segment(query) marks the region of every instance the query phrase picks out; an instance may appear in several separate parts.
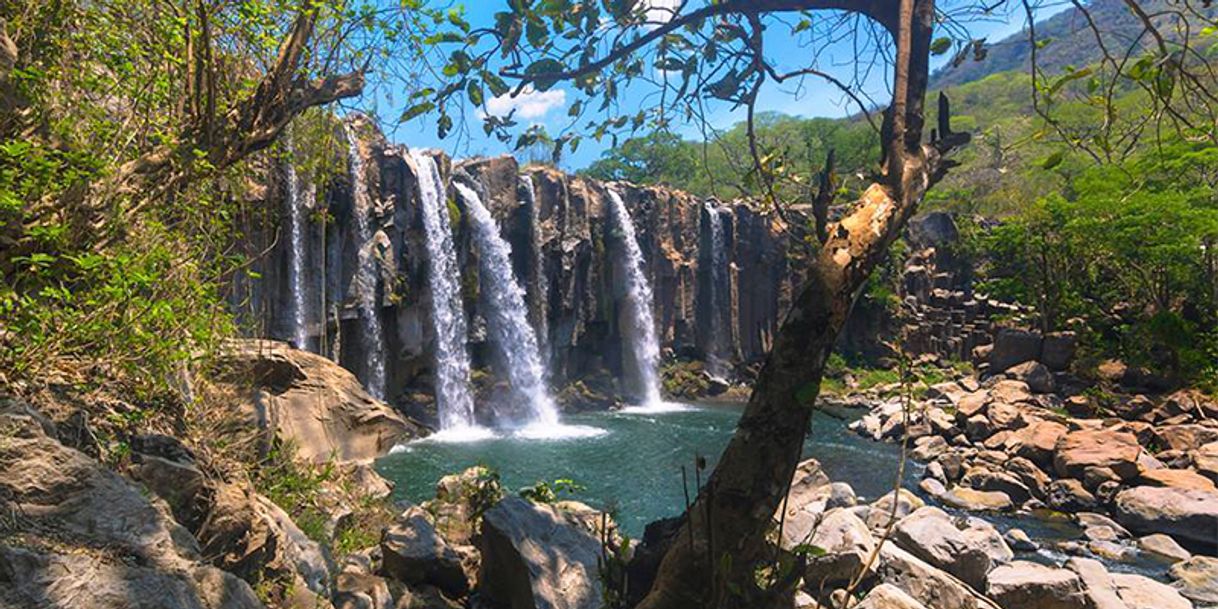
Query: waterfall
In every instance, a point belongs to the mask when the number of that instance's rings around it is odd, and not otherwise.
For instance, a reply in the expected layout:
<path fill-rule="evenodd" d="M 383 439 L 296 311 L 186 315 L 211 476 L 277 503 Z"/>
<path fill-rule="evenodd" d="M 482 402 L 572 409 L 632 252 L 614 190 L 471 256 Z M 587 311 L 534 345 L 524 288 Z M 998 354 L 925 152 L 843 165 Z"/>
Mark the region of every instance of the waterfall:
<path fill-rule="evenodd" d="M 479 195 L 466 185 L 454 183 L 455 188 L 465 202 L 479 250 L 481 287 L 487 304 L 487 320 L 491 338 L 504 365 L 514 400 L 528 411 L 528 426 L 553 427 L 558 425 L 558 411 L 553 399 L 545 385 L 545 371 L 534 332 L 528 321 L 524 292 L 516 282 L 510 260 L 510 247 L 500 234 L 498 225 L 481 201 Z"/>
<path fill-rule="evenodd" d="M 363 381 L 369 392 L 378 399 L 383 399 L 385 391 L 385 348 L 377 296 L 378 271 L 377 258 L 375 254 L 376 242 L 371 221 L 372 205 L 365 180 L 364 162 L 359 150 L 358 140 L 350 125 L 344 124 L 349 146 L 349 168 L 353 201 L 354 229 L 354 239 L 358 248 L 358 263 L 354 280 L 361 331 L 362 346 L 366 360 L 366 377 Z"/>
<path fill-rule="evenodd" d="M 529 207 L 532 230 L 531 241 L 535 246 L 533 264 L 537 302 L 535 318 L 535 327 L 543 362 L 548 372 L 552 355 L 549 347 L 548 302 L 549 285 L 545 267 L 545 259 L 541 244 L 541 236 L 540 211 L 538 207 L 534 185 L 531 178 L 526 175 L 520 175 L 519 181 L 525 197 L 525 202 Z"/>
<path fill-rule="evenodd" d="M 435 377 L 437 408 L 442 431 L 474 428 L 474 404 L 469 385 L 470 373 L 470 359 L 466 348 L 467 326 L 462 305 L 460 278 L 450 218 L 441 175 L 433 156 L 414 150 L 411 155 L 419 171 L 419 187 L 427 252 L 428 280 L 432 298 L 432 326 L 436 337 L 435 356 Z"/>
<path fill-rule="evenodd" d="M 637 375 L 636 381 L 645 407 L 660 407 L 663 403 L 660 392 L 658 373 L 660 350 L 652 311 L 653 299 L 652 291 L 644 269 L 644 261 L 633 223 L 622 199 L 616 191 L 609 189 L 608 196 L 611 206 L 610 218 L 621 236 L 623 257 L 618 258 L 620 267 L 625 275 L 627 283 L 627 298 L 629 322 L 624 331 L 632 353 Z"/>
<path fill-rule="evenodd" d="M 725 376 L 728 359 L 728 328 L 724 318 L 730 307 L 727 290 L 728 285 L 727 266 L 722 217 L 719 210 L 709 201 L 704 204 L 709 224 L 711 252 L 709 258 L 710 265 L 709 298 L 711 304 L 709 352 L 707 356 L 708 372 L 713 376 L 721 378 Z"/>
<path fill-rule="evenodd" d="M 290 297 L 291 338 L 294 348 L 306 350 L 308 338 L 306 325 L 307 315 L 304 280 L 305 250 L 305 214 L 310 198 L 303 188 L 295 167 L 293 159 L 289 158 L 285 164 L 286 176 L 286 194 L 290 244 L 288 277 Z M 289 153 L 291 148 L 289 139 Z"/>

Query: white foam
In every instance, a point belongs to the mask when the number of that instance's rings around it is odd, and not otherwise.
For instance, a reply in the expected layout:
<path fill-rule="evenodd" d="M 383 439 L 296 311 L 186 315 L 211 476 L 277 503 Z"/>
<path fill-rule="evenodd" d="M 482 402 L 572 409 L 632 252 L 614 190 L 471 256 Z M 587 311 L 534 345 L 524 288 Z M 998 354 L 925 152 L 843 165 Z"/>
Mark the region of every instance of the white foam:
<path fill-rule="evenodd" d="M 460 426 L 439 431 L 431 435 L 416 441 L 417 442 L 452 443 L 466 443 L 482 441 L 497 438 L 498 434 L 494 430 L 474 425 Z"/>
<path fill-rule="evenodd" d="M 597 437 L 605 435 L 609 432 L 596 427 L 581 425 L 535 423 L 516 430 L 513 434 L 515 438 L 538 440 L 564 440 Z"/>
<path fill-rule="evenodd" d="M 618 412 L 624 414 L 641 414 L 645 415 L 654 414 L 661 414 L 687 411 L 696 409 L 696 407 L 685 403 L 666 401 L 657 401 L 646 404 L 623 407 Z"/>

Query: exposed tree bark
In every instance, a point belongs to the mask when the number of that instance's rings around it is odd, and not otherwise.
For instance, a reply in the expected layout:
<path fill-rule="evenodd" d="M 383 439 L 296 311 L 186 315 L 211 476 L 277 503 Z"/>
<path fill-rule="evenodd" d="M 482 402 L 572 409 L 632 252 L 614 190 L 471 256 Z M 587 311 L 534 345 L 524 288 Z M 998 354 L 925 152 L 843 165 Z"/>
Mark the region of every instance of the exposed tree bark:
<path fill-rule="evenodd" d="M 858 294 L 931 185 L 944 172 L 943 153 L 967 141 L 967 135 L 947 133 L 932 145 L 922 145 L 923 113 L 934 11 L 934 0 L 901 0 L 900 5 L 867 3 L 868 15 L 883 24 L 898 24 L 891 128 L 886 130 L 884 175 L 867 189 L 847 216 L 827 229 L 828 234 L 800 292 L 779 331 L 735 433 L 717 467 L 684 518 L 695 543 L 673 543 L 662 562 L 654 586 L 638 607 L 648 609 L 702 607 L 771 607 L 790 590 L 760 590 L 755 583 L 755 566 L 772 557 L 765 537 L 799 460 L 826 362 Z"/>

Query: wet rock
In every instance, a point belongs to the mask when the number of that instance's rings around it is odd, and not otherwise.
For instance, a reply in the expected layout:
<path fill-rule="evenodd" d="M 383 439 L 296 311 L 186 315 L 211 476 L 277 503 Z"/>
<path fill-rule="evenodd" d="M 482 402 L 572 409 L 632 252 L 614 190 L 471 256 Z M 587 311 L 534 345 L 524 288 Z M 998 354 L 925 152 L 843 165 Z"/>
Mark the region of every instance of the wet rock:
<path fill-rule="evenodd" d="M 1041 394 L 1052 393 L 1056 388 L 1056 383 L 1053 374 L 1045 365 L 1035 361 L 1027 361 L 1007 369 L 1005 373 L 1010 379 L 1024 382 L 1032 392 Z"/>
<path fill-rule="evenodd" d="M 1090 609 L 1089 600 L 1083 591 L 1082 582 L 1077 574 L 1067 569 L 1058 569 L 1027 561 L 1016 561 L 996 568 L 989 575 L 987 595 L 1005 609 Z"/>
<path fill-rule="evenodd" d="M 602 598 L 598 564 L 600 553 L 600 542 L 581 528 L 567 521 L 559 511 L 550 506 L 532 504 L 522 499 L 508 496 L 485 513 L 478 545 L 482 555 L 482 565 L 479 579 L 481 592 L 490 602 L 514 609 L 593 609 L 601 606 Z"/>
<path fill-rule="evenodd" d="M 1022 529 L 1014 528 L 1008 530 L 1004 537 L 1008 545 L 1014 550 L 1024 552 L 1033 552 L 1039 550 L 1039 545 L 1032 540 Z"/>
<path fill-rule="evenodd" d="M 1140 471 L 1137 462 L 1142 450 L 1133 434 L 1108 430 L 1081 430 L 1066 434 L 1059 440 L 1055 450 L 1054 465 L 1058 475 L 1064 477 L 1082 479 L 1087 466 L 1108 467 L 1124 480 L 1134 479 Z"/>
<path fill-rule="evenodd" d="M 438 534 L 422 508 L 412 507 L 397 518 L 395 523 L 383 532 L 380 546 L 385 574 L 405 583 L 414 585 L 425 584 L 436 586 L 451 596 L 461 596 L 469 591 L 469 583 L 463 570 L 460 556 Z"/>
<path fill-rule="evenodd" d="M 1173 581 L 1172 586 L 1184 596 L 1198 603 L 1207 604 L 1218 604 L 1218 558 L 1203 556 L 1196 556 L 1189 559 L 1175 563 L 1170 569 L 1169 574 Z"/>
<path fill-rule="evenodd" d="M 1191 553 L 1182 547 L 1168 535 L 1160 534 L 1151 534 L 1138 539 L 1138 546 L 1144 552 L 1162 560 L 1170 562 L 1177 562 L 1191 558 Z"/>
<path fill-rule="evenodd" d="M 1140 486 L 1122 491 L 1115 496 L 1114 507 L 1117 521 L 1132 531 L 1143 533 L 1164 533 L 1176 539 L 1213 546 L 1218 538 L 1218 494 L 1209 492 L 1161 487 Z"/>
<path fill-rule="evenodd" d="M 1100 528 L 1108 529 L 1118 539 L 1127 539 L 1131 537 L 1130 532 L 1109 517 L 1099 513 L 1082 511 L 1075 514 L 1074 518 L 1083 529 Z"/>
<path fill-rule="evenodd" d="M 1087 543 L 1087 548 L 1092 554 L 1112 562 L 1131 562 L 1136 558 L 1137 554 L 1136 548 L 1113 541 L 1101 540 L 1099 541 L 1091 541 Z"/>

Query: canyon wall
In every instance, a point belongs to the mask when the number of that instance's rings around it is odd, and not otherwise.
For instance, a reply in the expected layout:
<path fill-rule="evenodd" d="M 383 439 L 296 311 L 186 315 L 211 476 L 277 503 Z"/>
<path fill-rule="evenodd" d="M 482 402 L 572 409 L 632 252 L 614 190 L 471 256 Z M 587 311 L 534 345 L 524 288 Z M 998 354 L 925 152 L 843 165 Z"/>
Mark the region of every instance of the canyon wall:
<path fill-rule="evenodd" d="M 606 189 L 612 187 L 622 196 L 634 222 L 653 289 L 657 330 L 667 358 L 704 360 L 713 348 L 738 368 L 762 359 L 799 280 L 788 240 L 772 217 L 744 203 L 720 204 L 667 188 L 602 183 L 538 166 L 522 167 L 510 156 L 455 162 L 436 152 L 447 189 L 462 280 L 462 294 L 470 324 L 469 344 L 475 367 L 491 367 L 478 284 L 477 256 L 462 201 L 451 192 L 454 178 L 478 190 L 512 248 L 512 270 L 526 291 L 531 323 L 538 331 L 555 386 L 596 379 L 603 391 L 614 392 L 628 353 L 622 339 L 625 286 L 619 260 L 621 241 L 607 223 Z M 352 122 L 365 172 L 360 181 L 342 174 L 307 200 L 303 279 L 305 332 L 309 348 L 335 360 L 365 380 L 369 358 L 360 329 L 357 290 L 359 260 L 370 255 L 377 262 L 376 300 L 385 338 L 386 397 L 391 403 L 423 399 L 431 390 L 433 332 L 417 171 L 405 147 L 390 144 L 366 120 Z M 230 289 L 234 308 L 248 333 L 288 340 L 294 335 L 289 267 L 292 248 L 288 237 L 286 183 L 282 176 L 265 192 L 265 207 L 272 216 L 250 220 L 246 250 L 254 256 L 250 275 L 234 279 Z M 357 237 L 353 187 L 367 188 L 372 238 L 362 243 Z M 710 207 L 718 211 L 726 272 L 712 272 Z M 721 327 L 722 340 L 713 339 Z"/>

